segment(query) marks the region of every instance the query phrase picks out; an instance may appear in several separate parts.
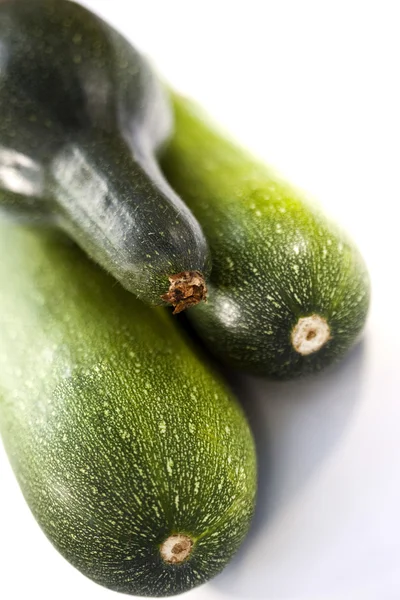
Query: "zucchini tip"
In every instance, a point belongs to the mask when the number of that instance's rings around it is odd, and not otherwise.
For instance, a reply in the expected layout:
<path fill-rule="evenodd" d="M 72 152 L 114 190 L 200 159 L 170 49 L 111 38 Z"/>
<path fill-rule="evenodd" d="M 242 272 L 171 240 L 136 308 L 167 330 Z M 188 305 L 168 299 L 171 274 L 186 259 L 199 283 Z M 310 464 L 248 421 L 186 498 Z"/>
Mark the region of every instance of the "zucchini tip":
<path fill-rule="evenodd" d="M 310 316 L 299 318 L 295 326 L 292 331 L 291 339 L 293 348 L 300 354 L 304 356 L 308 355 L 320 350 L 331 338 L 331 331 L 326 319 L 317 314 L 314 314 Z"/>
<path fill-rule="evenodd" d="M 165 563 L 174 564 L 179 564 L 185 561 L 190 555 L 193 545 L 193 540 L 185 534 L 175 534 L 168 537 L 163 543 L 160 548 L 161 556 Z"/>

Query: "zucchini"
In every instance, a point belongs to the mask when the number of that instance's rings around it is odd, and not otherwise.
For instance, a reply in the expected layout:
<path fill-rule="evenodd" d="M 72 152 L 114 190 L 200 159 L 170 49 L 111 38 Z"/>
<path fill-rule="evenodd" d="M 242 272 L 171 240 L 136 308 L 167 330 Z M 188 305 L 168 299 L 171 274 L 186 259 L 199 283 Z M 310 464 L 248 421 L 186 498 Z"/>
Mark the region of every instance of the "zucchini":
<path fill-rule="evenodd" d="M 254 443 L 242 410 L 224 387 L 197 358 L 164 308 L 149 308 L 113 282 L 105 272 L 89 261 L 73 243 L 53 231 L 0 223 L 0 331 L 0 431 L 13 468 L 30 509 L 53 545 L 79 570 L 94 581 L 117 591 L 138 595 L 167 596 L 188 590 L 218 573 L 235 553 L 247 530 L 253 510 L 256 481 Z"/>
<path fill-rule="evenodd" d="M 3 192 L 0 207 L 21 218 L 41 217 L 66 231 L 87 253 L 140 299 L 151 304 L 171 303 L 179 311 L 203 299 L 206 294 L 204 278 L 210 269 L 207 245 L 199 224 L 162 176 L 154 156 L 171 131 L 172 113 L 168 98 L 144 58 L 122 37 L 102 20 L 75 3 L 61 0 L 7 0 L 0 3 L 0 40 L 1 58 L 0 81 L 0 188 Z"/>
<path fill-rule="evenodd" d="M 190 320 L 213 352 L 233 367 L 277 378 L 288 378 L 317 371 L 339 358 L 355 343 L 365 323 L 369 302 L 369 279 L 365 265 L 357 249 L 343 232 L 296 191 L 267 168 L 223 136 L 190 101 L 174 95 L 176 130 L 162 157 L 161 163 L 168 180 L 185 201 L 201 224 L 209 243 L 213 259 L 213 269 L 209 284 L 209 300 L 207 305 L 197 306 L 189 315 Z"/>

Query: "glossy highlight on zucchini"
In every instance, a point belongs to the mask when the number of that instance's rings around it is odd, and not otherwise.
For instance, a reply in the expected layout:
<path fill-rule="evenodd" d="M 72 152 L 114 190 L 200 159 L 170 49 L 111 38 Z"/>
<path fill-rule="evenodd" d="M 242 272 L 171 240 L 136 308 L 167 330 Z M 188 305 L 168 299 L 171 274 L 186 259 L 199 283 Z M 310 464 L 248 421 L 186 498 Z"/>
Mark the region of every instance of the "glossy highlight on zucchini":
<path fill-rule="evenodd" d="M 10 460 L 27 503 L 46 535 L 63 556 L 88 577 L 108 588 L 130 594 L 148 596 L 169 596 L 189 590 L 216 575 L 235 553 L 247 531 L 253 511 L 256 483 L 254 442 L 241 408 L 222 384 L 197 357 L 164 308 L 149 308 L 113 282 L 112 278 L 86 258 L 76 246 L 53 231 L 44 231 L 2 222 L 0 228 L 0 432 Z"/>
<path fill-rule="evenodd" d="M 194 308 L 188 318 L 214 354 L 235 368 L 275 378 L 290 378 L 318 371 L 343 356 L 359 337 L 365 323 L 369 302 L 369 279 L 366 267 L 358 250 L 344 233 L 296 190 L 218 131 L 192 102 L 177 95 L 173 95 L 176 125 L 174 135 L 165 149 L 161 163 L 168 180 L 192 210 L 205 232 L 213 258 L 213 269 L 209 284 L 209 303 Z"/>
<path fill-rule="evenodd" d="M 171 132 L 172 114 L 168 99 L 146 60 L 120 35 L 102 20 L 79 5 L 65 0 L 7 0 L 0 3 L 0 172 L 1 208 L 17 217 L 54 224 L 66 231 L 89 255 L 139 298 L 150 304 L 172 304 L 178 312 L 204 299 L 207 291 L 205 281 L 210 266 L 207 245 L 199 224 L 162 176 L 154 156 Z"/>

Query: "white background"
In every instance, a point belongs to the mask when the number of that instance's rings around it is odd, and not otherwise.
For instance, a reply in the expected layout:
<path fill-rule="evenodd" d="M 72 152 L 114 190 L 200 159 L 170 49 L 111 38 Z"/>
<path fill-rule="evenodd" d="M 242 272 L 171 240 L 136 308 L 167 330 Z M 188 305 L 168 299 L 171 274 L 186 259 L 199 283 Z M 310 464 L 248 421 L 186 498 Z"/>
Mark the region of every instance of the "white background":
<path fill-rule="evenodd" d="M 178 89 L 196 98 L 238 139 L 318 199 L 347 227 L 359 244 L 369 264 L 373 285 L 373 303 L 364 343 L 352 353 L 342 365 L 314 379 L 285 384 L 271 384 L 244 378 L 236 383 L 253 423 L 260 457 L 260 487 L 258 507 L 251 532 L 234 562 L 214 581 L 188 594 L 192 600 L 241 599 L 284 600 L 398 600 L 400 596 L 400 402 L 399 285 L 400 117 L 400 22 L 398 1 L 268 1 L 86 0 L 85 4 L 109 20 L 150 57 L 163 76 Z M 95 585 L 69 566 L 50 545 L 32 518 L 13 477 L 4 452 L 0 449 L 0 597 L 5 600 L 54 599 L 112 600 L 117 595 Z"/>

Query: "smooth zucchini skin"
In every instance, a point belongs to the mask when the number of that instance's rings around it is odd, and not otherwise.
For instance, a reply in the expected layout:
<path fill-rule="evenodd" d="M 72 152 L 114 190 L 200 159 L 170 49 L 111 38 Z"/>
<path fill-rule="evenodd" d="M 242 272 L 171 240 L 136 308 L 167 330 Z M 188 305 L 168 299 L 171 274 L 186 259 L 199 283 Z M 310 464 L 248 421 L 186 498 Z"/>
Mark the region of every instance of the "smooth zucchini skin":
<path fill-rule="evenodd" d="M 165 180 L 156 164 L 155 154 L 171 132 L 172 113 L 168 98 L 144 58 L 119 34 L 99 18 L 77 4 L 64 0 L 7 0 L 0 3 L 0 189 L 11 194 L 4 194 L 0 206 L 14 215 L 31 219 L 35 212 L 65 230 L 86 252 L 140 299 L 151 304 L 163 304 L 161 297 L 169 292 L 169 276 L 186 272 L 199 271 L 205 276 L 210 268 L 206 242 L 198 222 Z"/>
<path fill-rule="evenodd" d="M 52 543 L 80 571 L 98 583 L 117 591 L 144 596 L 169 596 L 188 590 L 219 573 L 239 546 L 247 530 L 253 510 L 256 482 L 255 454 L 252 436 L 240 407 L 214 375 L 198 359 L 164 309 L 148 307 L 119 286 L 102 270 L 90 262 L 72 242 L 56 239 L 55 233 L 7 223 L 0 224 L 0 428 L 5 447 L 24 495 L 36 519 Z M 173 545 L 172 562 L 165 561 L 160 552 L 168 553 L 165 542 L 180 533 L 182 542 Z M 190 554 L 181 563 L 179 558 L 186 554 L 189 543 Z"/>
<path fill-rule="evenodd" d="M 213 259 L 213 269 L 209 284 L 209 299 L 206 305 L 195 307 L 188 317 L 215 355 L 234 367 L 275 378 L 290 378 L 318 371 L 341 357 L 355 343 L 365 323 L 369 302 L 369 279 L 365 265 L 357 249 L 344 233 L 324 216 L 318 208 L 310 204 L 294 189 L 216 130 L 192 102 L 175 94 L 174 98 L 176 126 L 174 135 L 165 149 L 161 162 L 164 172 L 172 185 L 189 206 L 201 224 L 209 243 Z"/>

